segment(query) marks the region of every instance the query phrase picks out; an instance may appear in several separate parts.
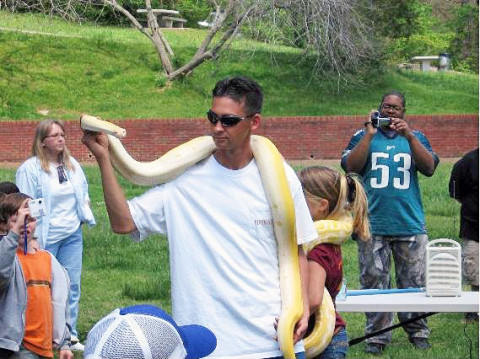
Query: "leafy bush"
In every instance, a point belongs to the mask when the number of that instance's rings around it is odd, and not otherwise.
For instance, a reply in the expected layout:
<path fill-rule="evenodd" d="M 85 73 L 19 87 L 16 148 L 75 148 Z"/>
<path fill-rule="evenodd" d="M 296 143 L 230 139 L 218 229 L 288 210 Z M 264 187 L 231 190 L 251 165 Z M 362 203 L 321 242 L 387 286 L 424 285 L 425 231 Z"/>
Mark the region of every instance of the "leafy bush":
<path fill-rule="evenodd" d="M 77 11 L 84 20 L 98 23 L 104 25 L 112 25 L 129 26 L 130 22 L 124 15 L 114 10 L 111 6 L 97 3 L 91 3 L 83 7 L 82 2 L 77 2 Z M 117 3 L 122 6 L 133 15 L 138 18 L 136 10 L 140 8 L 145 8 L 145 0 L 117 0 Z M 158 7 L 158 1 L 152 0 L 152 8 Z"/>
<path fill-rule="evenodd" d="M 479 9 L 478 4 L 463 4 L 455 8 L 455 17 L 450 24 L 455 35 L 451 43 L 449 50 L 453 55 L 452 62 L 453 68 L 459 71 L 473 72 L 478 73 L 479 59 Z"/>
<path fill-rule="evenodd" d="M 407 60 L 414 56 L 438 55 L 440 53 L 447 52 L 447 51 L 454 36 L 453 32 L 441 33 L 430 31 L 420 34 L 415 34 L 407 38 L 400 38 L 393 42 L 391 48 L 391 54 L 393 59 L 401 61 Z"/>
<path fill-rule="evenodd" d="M 447 52 L 454 37 L 454 33 L 444 24 L 432 15 L 432 5 L 416 1 L 409 1 L 410 11 L 415 14 L 414 19 L 410 18 L 403 23 L 407 26 L 410 22 L 415 24 L 414 28 L 404 31 L 398 28 L 396 33 L 388 36 L 385 43 L 386 61 L 392 63 L 407 62 L 412 56 L 436 55 Z"/>
<path fill-rule="evenodd" d="M 382 36 L 394 39 L 401 38 L 407 38 L 418 31 L 423 26 L 422 22 L 421 15 L 424 10 L 417 0 L 373 0 L 366 10 L 366 18 L 372 19 L 373 24 L 376 34 Z"/>

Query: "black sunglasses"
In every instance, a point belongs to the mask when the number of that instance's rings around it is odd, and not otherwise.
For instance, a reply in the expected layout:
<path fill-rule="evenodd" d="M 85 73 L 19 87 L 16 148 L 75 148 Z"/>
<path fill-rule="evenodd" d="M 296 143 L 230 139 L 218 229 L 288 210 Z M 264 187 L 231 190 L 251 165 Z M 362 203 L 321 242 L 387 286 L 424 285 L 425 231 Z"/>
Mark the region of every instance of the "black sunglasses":
<path fill-rule="evenodd" d="M 211 124 L 216 125 L 219 120 L 223 127 L 231 127 L 236 125 L 241 121 L 249 117 L 251 117 L 254 115 L 250 115 L 243 117 L 242 117 L 235 115 L 222 115 L 220 116 L 211 110 L 210 109 L 207 113 L 207 117 Z"/>
<path fill-rule="evenodd" d="M 61 184 L 67 181 L 68 181 L 68 176 L 67 178 L 65 171 L 64 172 L 64 167 L 65 166 L 61 165 L 57 167 L 57 170 L 59 182 Z"/>

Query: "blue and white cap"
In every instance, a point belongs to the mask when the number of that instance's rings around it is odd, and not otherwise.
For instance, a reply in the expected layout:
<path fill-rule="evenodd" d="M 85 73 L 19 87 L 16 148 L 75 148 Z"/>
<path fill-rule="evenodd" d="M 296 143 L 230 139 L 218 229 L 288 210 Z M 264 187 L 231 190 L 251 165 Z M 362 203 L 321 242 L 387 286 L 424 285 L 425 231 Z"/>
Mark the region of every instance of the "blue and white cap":
<path fill-rule="evenodd" d="M 84 352 L 84 359 L 195 359 L 202 358 L 210 354 L 216 348 L 217 342 L 215 335 L 206 327 L 198 325 L 190 325 L 178 326 L 172 318 L 164 311 L 156 306 L 145 304 L 116 309 L 96 323 L 88 334 Z"/>

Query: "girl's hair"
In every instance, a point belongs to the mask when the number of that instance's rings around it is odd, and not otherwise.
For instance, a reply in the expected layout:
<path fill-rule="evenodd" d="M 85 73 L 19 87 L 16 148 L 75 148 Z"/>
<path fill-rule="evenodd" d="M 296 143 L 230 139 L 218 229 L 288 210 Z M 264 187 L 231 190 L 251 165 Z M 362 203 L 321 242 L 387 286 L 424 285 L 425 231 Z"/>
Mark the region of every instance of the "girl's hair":
<path fill-rule="evenodd" d="M 350 173 L 344 175 L 332 168 L 324 166 L 311 166 L 301 170 L 299 174 L 299 178 L 306 196 L 326 199 L 329 205 L 328 210 L 327 219 L 337 219 L 349 212 L 353 215 L 353 230 L 356 235 L 363 240 L 370 239 L 370 233 L 368 215 L 368 204 L 366 194 L 362 184 L 357 175 Z"/>
<path fill-rule="evenodd" d="M 50 174 L 50 170 L 49 161 L 43 143 L 44 139 L 48 136 L 52 126 L 55 124 L 61 127 L 65 134 L 65 128 L 62 122 L 58 120 L 48 119 L 39 123 L 36 129 L 34 140 L 32 147 L 32 155 L 38 157 L 40 161 L 42 169 L 46 172 Z M 70 160 L 70 153 L 65 145 L 63 152 L 59 156 L 58 161 L 64 165 L 70 170 L 74 170 Z"/>
<path fill-rule="evenodd" d="M 0 194 L 0 224 L 7 225 L 9 218 L 17 213 L 25 199 L 32 198 L 27 195 L 19 192 L 18 193 L 4 194 Z"/>

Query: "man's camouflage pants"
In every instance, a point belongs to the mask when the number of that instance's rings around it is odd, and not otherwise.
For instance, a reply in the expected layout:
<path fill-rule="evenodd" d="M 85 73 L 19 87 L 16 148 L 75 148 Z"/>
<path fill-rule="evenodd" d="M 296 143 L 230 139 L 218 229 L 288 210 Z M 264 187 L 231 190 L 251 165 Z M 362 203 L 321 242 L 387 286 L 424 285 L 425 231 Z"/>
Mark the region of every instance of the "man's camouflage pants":
<path fill-rule="evenodd" d="M 398 288 L 425 287 L 425 256 L 428 237 L 425 233 L 413 236 L 403 237 L 373 236 L 371 241 L 365 241 L 357 240 L 360 272 L 360 282 L 363 289 L 391 289 L 391 277 L 390 273 L 392 256 L 395 264 L 396 282 Z M 371 312 L 366 314 L 367 321 L 365 328 L 365 334 L 369 334 L 393 325 L 393 313 L 383 312 Z M 410 339 L 415 337 L 428 338 L 429 332 L 426 319 L 422 319 L 403 326 L 404 330 L 408 333 Z M 386 344 L 391 341 L 391 330 L 384 333 L 368 339 L 367 342 Z M 398 312 L 398 319 L 402 322 L 424 313 L 412 313 Z"/>

